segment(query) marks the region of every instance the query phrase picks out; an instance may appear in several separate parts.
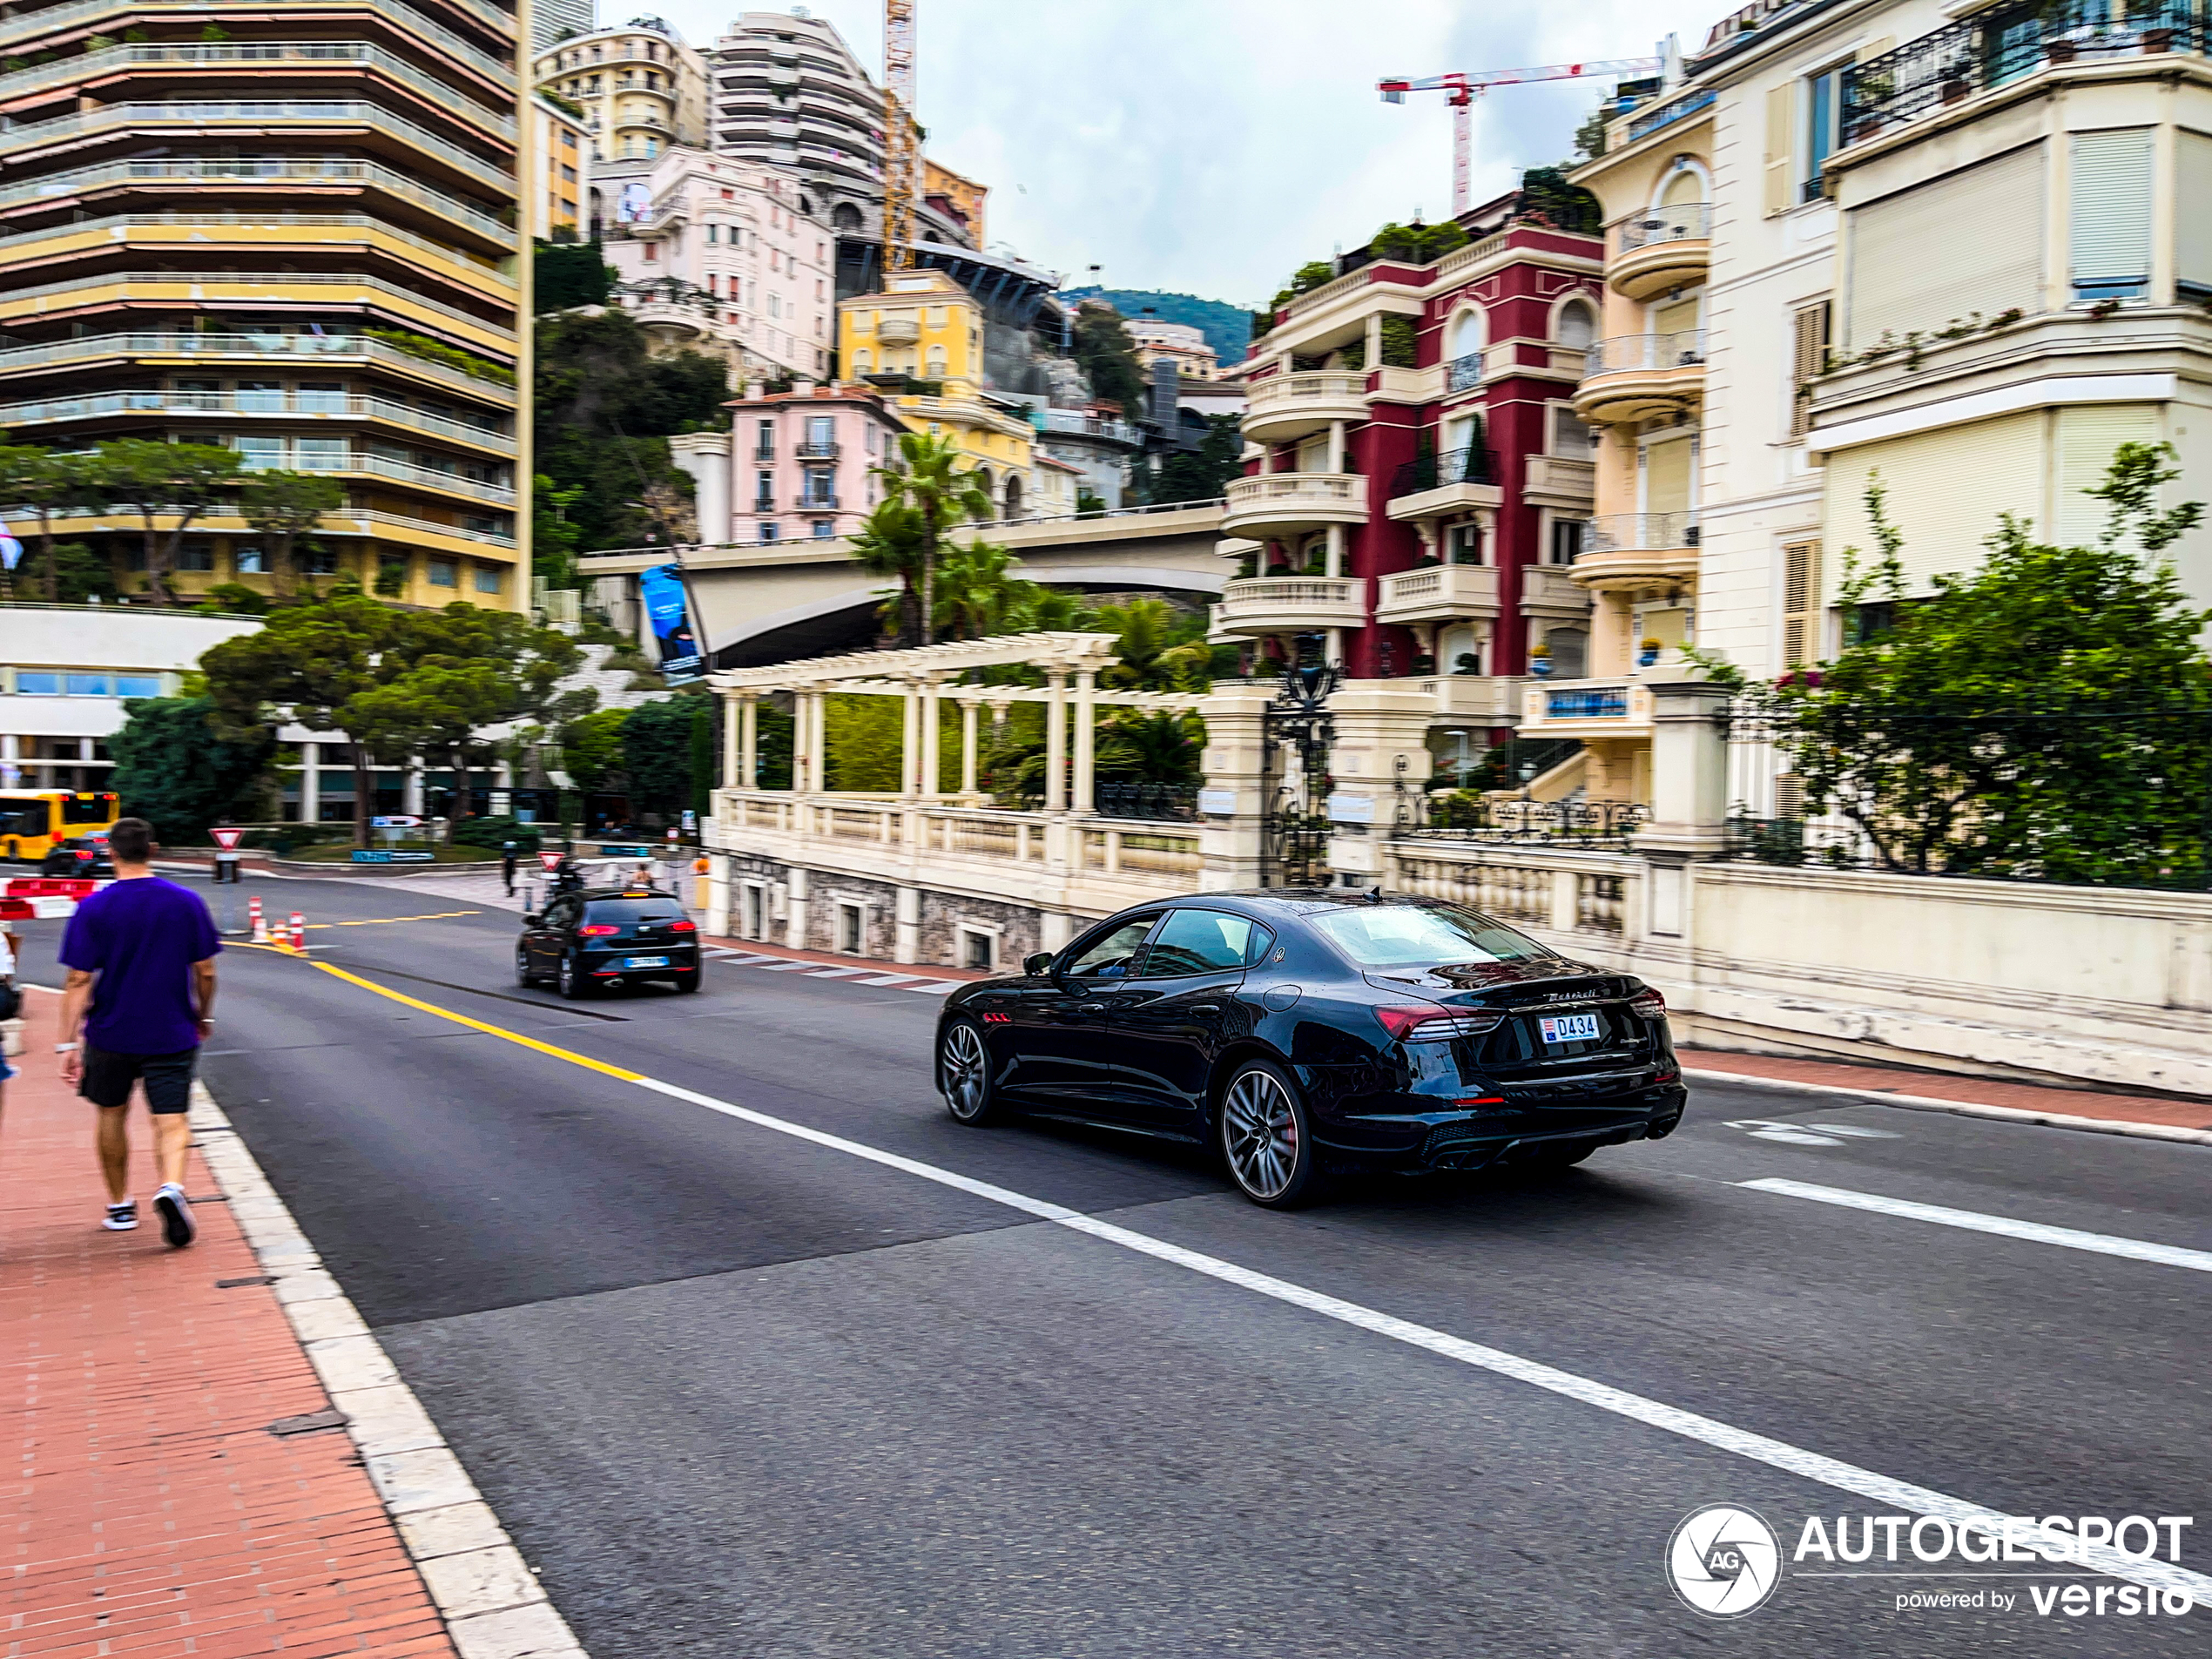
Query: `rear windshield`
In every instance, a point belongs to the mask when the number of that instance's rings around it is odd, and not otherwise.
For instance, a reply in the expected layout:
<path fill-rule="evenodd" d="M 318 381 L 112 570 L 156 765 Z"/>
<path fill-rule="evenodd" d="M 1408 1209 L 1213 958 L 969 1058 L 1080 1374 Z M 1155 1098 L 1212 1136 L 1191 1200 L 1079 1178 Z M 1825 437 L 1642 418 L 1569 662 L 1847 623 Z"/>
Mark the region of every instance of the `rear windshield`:
<path fill-rule="evenodd" d="M 1476 913 L 1462 909 L 1385 904 L 1335 909 L 1313 918 L 1313 926 L 1360 968 L 1426 967 L 1547 959 L 1555 954 L 1539 943 Z"/>
<path fill-rule="evenodd" d="M 61 803 L 64 822 L 67 824 L 105 824 L 114 817 L 115 795 L 104 794 L 76 794 L 64 798 Z"/>
<path fill-rule="evenodd" d="M 588 905 L 585 916 L 587 921 L 629 926 L 639 923 L 667 922 L 685 920 L 685 914 L 670 898 L 594 900 Z"/>

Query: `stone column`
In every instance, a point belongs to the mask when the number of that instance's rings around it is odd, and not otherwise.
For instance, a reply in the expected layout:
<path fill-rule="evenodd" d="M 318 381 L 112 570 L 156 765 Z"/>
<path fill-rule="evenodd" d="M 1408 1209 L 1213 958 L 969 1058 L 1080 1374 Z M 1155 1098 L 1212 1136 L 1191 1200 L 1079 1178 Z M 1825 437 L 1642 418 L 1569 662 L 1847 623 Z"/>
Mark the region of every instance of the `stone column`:
<path fill-rule="evenodd" d="M 1365 347 L 1365 365 L 1367 370 L 1373 371 L 1382 367 L 1383 336 L 1382 333 L 1383 315 L 1379 310 L 1370 314 L 1366 320 Z"/>
<path fill-rule="evenodd" d="M 900 886 L 895 891 L 894 963 L 911 965 L 921 962 L 921 891 L 915 888 Z"/>
<path fill-rule="evenodd" d="M 975 697 L 962 695 L 958 699 L 961 715 L 961 759 L 960 790 L 962 797 L 972 797 L 977 792 L 978 756 L 978 724 L 979 701 Z"/>
<path fill-rule="evenodd" d="M 1259 887 L 1263 877 L 1263 820 L 1274 780 L 1266 778 L 1262 712 L 1273 694 L 1273 686 L 1239 682 L 1221 682 L 1197 706 L 1206 727 L 1207 744 L 1202 758 L 1204 784 L 1200 795 L 1202 872 L 1198 886 L 1204 891 L 1229 891 Z"/>
<path fill-rule="evenodd" d="M 793 729 L 792 789 L 794 795 L 804 795 L 812 792 L 815 783 L 810 751 L 812 738 L 812 693 L 806 687 L 795 687 L 792 693 Z"/>
<path fill-rule="evenodd" d="M 709 855 L 709 872 L 703 883 L 705 890 L 699 896 L 705 913 L 704 925 L 706 934 L 718 937 L 729 937 L 733 932 L 732 922 L 732 860 L 726 853 L 716 853 Z"/>
<path fill-rule="evenodd" d="M 320 741 L 311 738 L 300 745 L 300 819 L 302 824 L 320 823 Z"/>
<path fill-rule="evenodd" d="M 1055 814 L 1066 810 L 1065 779 L 1067 748 L 1066 671 L 1059 669 L 1047 670 L 1048 689 L 1047 714 L 1047 774 L 1044 810 Z"/>
<path fill-rule="evenodd" d="M 1343 573 L 1343 560 L 1345 546 L 1345 528 L 1339 524 L 1331 524 L 1326 528 L 1325 537 L 1325 575 L 1331 578 L 1340 578 Z"/>
<path fill-rule="evenodd" d="M 911 800 L 920 793 L 917 785 L 921 766 L 920 717 L 920 686 L 917 681 L 909 678 L 903 685 L 900 796 Z"/>
<path fill-rule="evenodd" d="M 678 435 L 668 441 L 672 463 L 695 478 L 696 516 L 699 541 L 711 545 L 733 540 L 732 510 L 732 434 L 726 431 Z"/>
<path fill-rule="evenodd" d="M 805 869 L 792 866 L 788 870 L 786 944 L 791 948 L 806 948 L 806 942 L 809 876 Z"/>
<path fill-rule="evenodd" d="M 827 792 L 826 708 L 828 691 L 817 686 L 812 697 L 812 725 L 810 742 L 816 773 L 815 787 L 818 792 Z"/>
<path fill-rule="evenodd" d="M 760 698 L 758 693 L 743 697 L 739 704 L 738 786 L 750 789 L 759 787 L 759 714 Z"/>
<path fill-rule="evenodd" d="M 743 732 L 745 715 L 752 701 L 751 692 L 724 693 L 720 698 L 723 721 L 720 787 L 735 788 L 747 786 L 743 771 Z"/>
<path fill-rule="evenodd" d="M 420 757 L 410 755 L 405 763 L 402 776 L 401 813 L 421 816 L 425 805 L 425 770 Z"/>
<path fill-rule="evenodd" d="M 920 714 L 921 743 L 918 792 L 924 799 L 935 799 L 941 795 L 941 686 L 936 675 L 923 678 L 920 690 Z"/>
<path fill-rule="evenodd" d="M 1716 855 L 1725 846 L 1728 745 L 1723 719 L 1730 693 L 1700 678 L 1647 679 L 1642 687 L 1652 698 L 1654 732 L 1650 759 L 1652 819 L 1636 831 L 1633 851 L 1644 860 L 1646 873 L 1641 931 L 1656 938 L 1681 941 L 1685 949 L 1694 947 L 1694 860 Z M 1683 664 L 1672 671 L 1685 678 L 1700 671 Z"/>
<path fill-rule="evenodd" d="M 1087 668 L 1076 671 L 1074 744 L 1074 769 L 1071 810 L 1077 814 L 1089 815 L 1095 807 L 1095 747 L 1096 671 Z"/>
<path fill-rule="evenodd" d="M 1355 875 L 1363 885 L 1383 882 L 1389 874 L 1384 846 L 1393 832 L 1399 781 L 1415 797 L 1423 790 L 1433 764 L 1425 739 L 1434 714 L 1434 702 L 1416 680 L 1362 681 L 1338 691 L 1329 703 L 1335 718 L 1335 741 L 1329 763 L 1334 787 L 1325 802 L 1335 828 L 1328 844 L 1331 872 Z"/>

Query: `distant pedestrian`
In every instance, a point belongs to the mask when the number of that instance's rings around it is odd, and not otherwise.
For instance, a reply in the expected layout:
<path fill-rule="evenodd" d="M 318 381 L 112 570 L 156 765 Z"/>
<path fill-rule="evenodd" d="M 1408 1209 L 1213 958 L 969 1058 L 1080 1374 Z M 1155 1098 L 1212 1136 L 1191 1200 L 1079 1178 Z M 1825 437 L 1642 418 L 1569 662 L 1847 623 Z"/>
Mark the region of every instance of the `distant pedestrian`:
<path fill-rule="evenodd" d="M 64 930 L 58 959 L 68 970 L 60 1017 L 61 1076 L 98 1109 L 98 1151 L 110 1199 L 103 1225 L 114 1231 L 138 1225 L 137 1206 L 129 1191 L 128 1103 L 133 1083 L 142 1084 L 153 1129 L 158 1186 L 152 1200 L 169 1245 L 190 1245 L 197 1231 L 183 1185 L 191 1134 L 186 1114 L 199 1045 L 209 1034 L 217 981 L 214 957 L 222 948 L 206 904 L 195 893 L 153 875 L 152 827 L 143 819 L 127 817 L 115 823 L 109 837 L 117 880 L 82 901 Z"/>
<path fill-rule="evenodd" d="M 0 921 L 0 1022 L 15 1018 L 20 1011 L 21 995 L 15 984 L 16 962 L 10 928 L 5 921 Z M 17 1074 L 6 1057 L 3 1043 L 0 1043 L 0 1115 L 4 1115 L 5 1083 Z"/>
<path fill-rule="evenodd" d="M 502 843 L 501 867 L 506 897 L 511 897 L 515 895 L 518 854 L 517 842 L 510 840 Z"/>

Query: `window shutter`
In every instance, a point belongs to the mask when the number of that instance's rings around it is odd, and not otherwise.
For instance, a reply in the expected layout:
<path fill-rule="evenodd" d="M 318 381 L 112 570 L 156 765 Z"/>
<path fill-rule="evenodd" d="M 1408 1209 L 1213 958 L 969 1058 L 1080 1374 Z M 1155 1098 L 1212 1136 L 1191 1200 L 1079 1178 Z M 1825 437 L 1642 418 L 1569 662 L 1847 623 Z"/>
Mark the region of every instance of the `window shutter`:
<path fill-rule="evenodd" d="M 2015 307 L 2030 314 L 2042 310 L 2044 155 L 2040 143 L 1850 210 L 1846 348 L 1860 352 L 1887 332 L 1899 343 L 1910 333 L 1930 334 L 1979 311 L 1986 320 Z"/>
<path fill-rule="evenodd" d="M 1811 541 L 1786 544 L 1784 548 L 1783 656 L 1784 667 L 1793 667 L 1815 660 L 1820 647 L 1819 616 L 1821 612 L 1820 542 Z"/>
<path fill-rule="evenodd" d="M 2109 519 L 2109 504 L 2082 492 L 2103 482 L 2116 448 L 2124 442 L 2157 442 L 2162 435 L 2160 407 L 2148 404 L 2114 404 L 2067 407 L 2059 411 L 2057 488 L 2052 533 L 2040 538 L 2065 547 L 2094 543 Z"/>
<path fill-rule="evenodd" d="M 2176 273 L 2183 300 L 2212 292 L 2212 214 L 2202 211 L 2184 211 L 2176 215 Z M 2175 199 L 2183 203 L 2212 201 L 2212 138 L 2183 131 L 2177 135 L 2177 176 Z"/>
<path fill-rule="evenodd" d="M 1804 788 L 1802 777 L 1793 772 L 1782 772 L 1775 777 L 1775 817 L 1783 819 L 1800 819 L 1804 814 Z"/>
<path fill-rule="evenodd" d="M 1793 316 L 1792 402 L 1789 432 L 1792 438 L 1804 436 L 1811 428 L 1810 381 L 1823 370 L 1829 341 L 1831 303 L 1824 301 L 1798 309 Z"/>
<path fill-rule="evenodd" d="M 1784 212 L 1792 205 L 1792 158 L 1794 147 L 1794 105 L 1795 84 L 1793 81 L 1770 90 L 1767 96 L 1764 190 L 1764 212 L 1770 217 Z"/>
<path fill-rule="evenodd" d="M 2074 134 L 2072 142 L 2071 195 L 2072 280 L 2076 296 L 2093 297 L 2143 291 L 2150 273 L 2152 201 L 2152 130 L 2148 127 Z"/>

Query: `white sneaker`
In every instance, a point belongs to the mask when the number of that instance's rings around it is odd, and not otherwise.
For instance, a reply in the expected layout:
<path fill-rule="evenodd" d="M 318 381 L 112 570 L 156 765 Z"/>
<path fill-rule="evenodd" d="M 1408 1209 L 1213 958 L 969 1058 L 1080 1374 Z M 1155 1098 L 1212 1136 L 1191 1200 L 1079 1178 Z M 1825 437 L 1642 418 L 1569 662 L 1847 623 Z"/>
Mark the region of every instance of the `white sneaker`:
<path fill-rule="evenodd" d="M 164 1184 L 157 1192 L 152 1204 L 162 1220 L 165 1242 L 173 1248 L 183 1248 L 192 1244 L 197 1233 L 189 1202 L 179 1186 L 172 1183 Z"/>
<path fill-rule="evenodd" d="M 108 1205 L 102 1224 L 105 1229 L 117 1231 L 135 1230 L 138 1224 L 137 1207 L 134 1200 L 127 1198 L 120 1203 Z"/>

